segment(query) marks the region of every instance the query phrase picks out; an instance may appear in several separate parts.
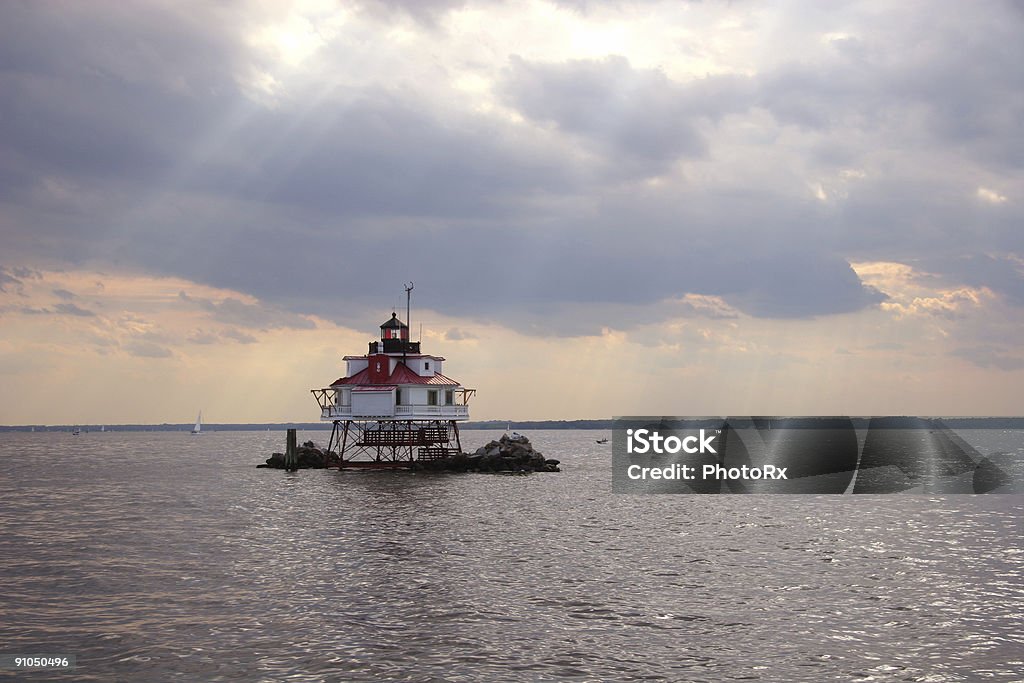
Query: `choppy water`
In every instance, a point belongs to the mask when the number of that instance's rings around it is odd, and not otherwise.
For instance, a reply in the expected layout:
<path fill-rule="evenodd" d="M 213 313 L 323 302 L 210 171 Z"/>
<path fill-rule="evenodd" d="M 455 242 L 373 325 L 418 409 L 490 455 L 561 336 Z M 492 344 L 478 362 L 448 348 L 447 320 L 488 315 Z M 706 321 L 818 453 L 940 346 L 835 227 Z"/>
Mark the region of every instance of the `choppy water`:
<path fill-rule="evenodd" d="M 520 476 L 303 471 L 293 474 L 253 467 L 284 444 L 283 433 L 223 432 L 193 437 L 185 433 L 0 434 L 0 654 L 76 654 L 75 672 L 18 674 L 26 680 L 545 680 L 832 680 L 933 681 L 1024 680 L 1024 551 L 1021 547 L 1024 496 L 630 496 L 610 494 L 610 446 L 596 445 L 597 432 L 537 431 L 529 434 L 538 450 L 563 461 L 563 473 Z M 982 434 L 992 448 L 1021 451 L 1019 434 Z M 497 434 L 464 431 L 463 445 L 474 449 Z M 325 442 L 325 432 L 299 435 Z"/>

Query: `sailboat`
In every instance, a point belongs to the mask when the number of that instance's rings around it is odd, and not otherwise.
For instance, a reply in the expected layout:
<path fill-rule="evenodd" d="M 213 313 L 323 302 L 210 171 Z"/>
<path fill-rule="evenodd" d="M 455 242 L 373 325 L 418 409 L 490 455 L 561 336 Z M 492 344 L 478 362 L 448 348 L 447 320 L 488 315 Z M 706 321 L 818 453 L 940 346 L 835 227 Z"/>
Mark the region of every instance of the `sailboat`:
<path fill-rule="evenodd" d="M 195 425 L 191 433 L 194 435 L 197 435 L 201 433 L 201 410 L 197 417 Z"/>

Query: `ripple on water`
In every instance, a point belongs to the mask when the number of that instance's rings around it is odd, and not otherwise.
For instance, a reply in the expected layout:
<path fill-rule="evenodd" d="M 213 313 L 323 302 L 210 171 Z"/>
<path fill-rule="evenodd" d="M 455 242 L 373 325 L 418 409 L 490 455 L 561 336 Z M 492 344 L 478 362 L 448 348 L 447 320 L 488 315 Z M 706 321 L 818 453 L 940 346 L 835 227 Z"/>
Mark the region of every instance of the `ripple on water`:
<path fill-rule="evenodd" d="M 65 652 L 78 656 L 77 680 L 335 680 L 370 679 L 471 681 L 491 679 L 668 680 L 964 680 L 984 675 L 998 681 L 1022 678 L 1018 614 L 1024 602 L 1019 498 L 1011 496 L 716 497 L 611 495 L 608 456 L 587 432 L 538 432 L 530 436 L 540 450 L 563 461 L 564 473 L 521 477 L 305 472 L 294 475 L 252 467 L 282 442 L 281 434 L 227 432 L 195 438 L 173 433 L 37 434 L 3 434 L 0 449 L 6 472 L 0 483 L 0 567 L 6 586 L 0 597 L 0 636 L 8 652 Z M 484 444 L 492 433 L 465 431 L 466 446 Z"/>

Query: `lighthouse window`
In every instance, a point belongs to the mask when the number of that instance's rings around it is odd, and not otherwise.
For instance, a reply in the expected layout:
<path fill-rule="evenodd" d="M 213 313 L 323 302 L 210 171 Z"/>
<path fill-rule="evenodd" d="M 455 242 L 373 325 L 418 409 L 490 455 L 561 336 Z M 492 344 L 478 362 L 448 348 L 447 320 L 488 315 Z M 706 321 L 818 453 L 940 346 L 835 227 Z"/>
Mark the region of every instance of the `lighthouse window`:
<path fill-rule="evenodd" d="M 428 390 L 428 405 L 433 406 L 438 405 L 438 394 L 437 390 Z"/>
<path fill-rule="evenodd" d="M 424 364 L 424 369 L 425 371 L 429 371 L 430 369 L 430 363 L 429 361 L 425 361 Z"/>
<path fill-rule="evenodd" d="M 454 401 L 454 390 L 445 390 L 445 405 L 453 405 Z"/>
<path fill-rule="evenodd" d="M 402 394 L 401 389 L 396 389 L 395 395 L 396 399 L 396 405 L 402 405 Z"/>

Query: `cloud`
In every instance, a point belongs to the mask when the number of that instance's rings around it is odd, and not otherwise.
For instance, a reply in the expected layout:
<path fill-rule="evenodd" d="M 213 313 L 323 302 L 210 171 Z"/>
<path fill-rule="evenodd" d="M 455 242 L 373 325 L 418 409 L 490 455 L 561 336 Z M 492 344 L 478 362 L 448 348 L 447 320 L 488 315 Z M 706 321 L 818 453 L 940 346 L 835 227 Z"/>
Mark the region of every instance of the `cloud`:
<path fill-rule="evenodd" d="M 179 294 L 179 300 L 193 304 L 197 304 L 203 309 L 211 313 L 211 318 L 221 323 L 248 328 L 265 330 L 278 328 L 309 329 L 315 328 L 315 323 L 306 316 L 292 313 L 278 308 L 246 303 L 232 297 L 227 297 L 218 302 L 204 298 L 192 297 L 182 290 Z M 242 335 L 235 330 L 231 332 L 249 339 L 248 335 Z"/>
<path fill-rule="evenodd" d="M 69 300 L 75 298 L 75 294 L 65 289 L 58 288 L 52 290 L 53 294 L 57 296 L 62 299 Z"/>
<path fill-rule="evenodd" d="M 54 313 L 62 315 L 69 315 L 86 317 L 95 316 L 96 314 L 90 310 L 84 309 L 72 303 L 59 303 L 53 306 Z"/>
<path fill-rule="evenodd" d="M 7 292 L 9 287 L 17 287 L 22 284 L 20 280 L 9 273 L 2 267 L 0 267 L 0 292 Z"/>
<path fill-rule="evenodd" d="M 986 345 L 958 348 L 953 351 L 952 355 L 959 357 L 981 368 L 992 368 L 1005 371 L 1019 370 L 1024 367 L 1024 358 L 1017 354 L 1008 353 L 1005 349 Z"/>
<path fill-rule="evenodd" d="M 1016 306 L 1024 306 L 1024 264 L 1017 255 L 1004 253 L 990 254 L 986 253 L 976 254 L 969 253 L 924 259 L 922 265 L 934 273 L 946 283 L 966 285 L 973 288 L 984 289 L 1001 296 L 1010 303 Z"/>
<path fill-rule="evenodd" d="M 42 273 L 32 268 L 24 267 L 14 267 L 11 272 L 17 277 L 23 279 L 36 279 L 34 280 L 42 279 Z"/>
<path fill-rule="evenodd" d="M 976 194 L 979 199 L 985 202 L 993 204 L 1000 204 L 1007 201 L 1007 197 L 993 190 L 982 187 L 978 187 Z"/>
<path fill-rule="evenodd" d="M 371 14 L 380 13 L 385 16 L 389 13 L 399 13 L 404 14 L 429 28 L 436 28 L 439 20 L 449 11 L 461 8 L 467 4 L 467 0 L 370 0 L 363 4 L 362 10 Z"/>
<path fill-rule="evenodd" d="M 228 329 L 222 332 L 222 336 L 243 344 L 250 344 L 257 343 L 257 338 L 240 330 L 234 329 Z"/>
<path fill-rule="evenodd" d="M 882 303 L 882 308 L 896 313 L 901 316 L 910 315 L 925 315 L 936 316 L 952 319 L 965 315 L 967 310 L 981 306 L 984 299 L 992 297 L 992 293 L 985 289 L 977 290 L 969 288 L 961 288 L 956 290 L 939 292 L 937 296 L 914 297 L 909 303 L 893 302 Z"/>
<path fill-rule="evenodd" d="M 627 59 L 620 56 L 611 56 L 601 60 L 575 60 L 560 64 L 533 63 L 514 55 L 500 88 L 507 101 L 525 116 L 538 122 L 549 122 L 564 132 L 577 137 L 602 155 L 612 167 L 634 166 L 641 175 L 655 175 L 666 170 L 668 165 L 679 158 L 701 156 L 707 152 L 707 144 L 690 121 L 693 110 L 685 91 L 657 70 L 632 68 Z"/>
<path fill-rule="evenodd" d="M 687 316 L 703 317 L 715 319 L 727 319 L 739 317 L 739 312 L 724 301 L 721 297 L 692 294 L 687 294 L 680 299 L 676 303 L 681 314 Z"/>
<path fill-rule="evenodd" d="M 80 317 L 94 317 L 96 314 L 92 311 L 80 307 L 72 303 L 59 303 L 50 308 L 27 306 L 18 307 L 18 312 L 27 315 L 64 315 Z"/>
<path fill-rule="evenodd" d="M 479 338 L 474 333 L 457 328 L 451 328 L 444 333 L 443 338 L 446 340 L 454 341 L 471 340 Z"/>
<path fill-rule="evenodd" d="M 521 327 L 538 335 L 598 333 L 621 307 L 620 325 L 643 324 L 649 315 L 744 315 L 774 319 L 821 317 L 870 309 L 885 301 L 884 289 L 859 279 L 849 262 L 911 261 L 948 280 L 1024 302 L 1024 286 L 1009 264 L 986 270 L 986 254 L 1023 254 L 1022 209 L 1012 200 L 981 206 L 1014 194 L 1024 162 L 1020 16 L 996 4 L 967 14 L 947 5 L 932 11 L 896 6 L 872 13 L 855 4 L 834 14 L 692 6 L 684 23 L 669 5 L 554 12 L 445 1 L 425 5 L 395 1 L 357 10 L 339 24 L 329 15 L 254 4 L 185 10 L 170 6 L 144 11 L 128 6 L 102 13 L 28 3 L 4 9 L 0 46 L 9 96 L 0 101 L 0 195 L 5 247 L 20 263 L 56 262 L 180 277 L 255 298 L 195 300 L 217 321 L 244 330 L 311 327 L 307 314 L 372 328 L 407 278 L 421 283 L 417 303 L 450 314 Z M 605 11 L 621 19 L 621 35 L 639 34 L 654 47 L 623 40 L 620 55 L 571 50 L 575 38 L 607 28 Z M 488 40 L 459 33 L 457 18 L 488 11 Z M 283 54 L 291 32 L 298 25 L 317 45 L 300 56 Z M 520 39 L 498 34 L 510 12 L 521 25 L 551 31 Z M 571 313 L 579 324 L 555 332 L 542 316 Z M 104 48 L 123 34 L 138 37 L 119 51 Z M 0 287 L 15 287 L 16 272 L 2 271 Z M 362 50 L 365 35 L 378 39 L 379 50 Z M 274 87 L 257 97 L 259 81 Z"/>
<path fill-rule="evenodd" d="M 157 343 L 141 340 L 133 340 L 122 345 L 123 349 L 133 356 L 145 358 L 168 358 L 174 355 L 171 350 Z"/>
<path fill-rule="evenodd" d="M 888 262 L 856 263 L 855 270 L 867 283 L 885 293 L 888 299 L 881 304 L 881 309 L 895 314 L 898 318 L 911 317 L 934 317 L 949 320 L 961 319 L 994 303 L 998 295 L 987 286 L 965 286 L 963 277 L 952 278 L 924 270 L 918 270 L 906 264 Z"/>
<path fill-rule="evenodd" d="M 190 343 L 204 345 L 214 344 L 219 341 L 219 337 L 213 333 L 200 330 L 196 330 L 187 337 L 186 341 Z"/>

